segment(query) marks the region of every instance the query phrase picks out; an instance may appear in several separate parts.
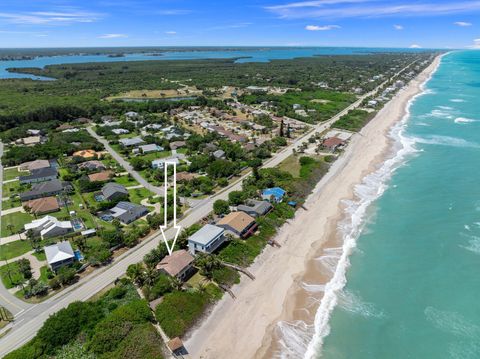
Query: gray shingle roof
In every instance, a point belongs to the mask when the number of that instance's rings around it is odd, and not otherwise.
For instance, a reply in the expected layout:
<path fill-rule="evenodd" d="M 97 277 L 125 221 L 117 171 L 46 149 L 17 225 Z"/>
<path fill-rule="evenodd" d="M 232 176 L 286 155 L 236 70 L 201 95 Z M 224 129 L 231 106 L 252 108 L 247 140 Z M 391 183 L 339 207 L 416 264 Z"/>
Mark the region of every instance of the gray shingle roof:
<path fill-rule="evenodd" d="M 102 193 L 105 198 L 108 199 L 117 194 L 122 195 L 126 195 L 127 197 L 129 193 L 127 189 L 123 186 L 119 184 L 115 183 L 108 183 L 102 187 Z"/>

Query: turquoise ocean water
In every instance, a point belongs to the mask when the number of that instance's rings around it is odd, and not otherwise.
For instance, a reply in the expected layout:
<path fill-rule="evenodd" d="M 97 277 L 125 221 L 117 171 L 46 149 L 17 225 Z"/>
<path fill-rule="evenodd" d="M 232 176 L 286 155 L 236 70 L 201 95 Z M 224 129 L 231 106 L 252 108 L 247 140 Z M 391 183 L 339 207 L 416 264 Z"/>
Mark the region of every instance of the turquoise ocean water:
<path fill-rule="evenodd" d="M 328 317 L 329 310 L 317 315 L 316 334 L 309 348 L 309 357 L 331 359 L 405 359 L 480 358 L 480 78 L 480 51 L 463 51 L 446 54 L 438 70 L 426 85 L 424 94 L 413 101 L 410 108 L 410 117 L 403 127 L 392 132 L 397 139 L 398 156 L 369 178 L 357 190 L 365 205 L 383 193 L 368 209 L 360 203 L 351 203 L 351 214 L 358 217 L 345 225 L 346 240 L 357 243 L 349 258 L 350 264 L 345 277 L 339 276 L 338 281 L 346 280 L 345 287 L 335 294 L 336 305 L 327 324 L 319 319 L 321 315 Z M 359 225 L 360 216 L 367 224 Z M 388 175 L 396 167 L 393 177 Z M 354 226 L 361 232 L 359 237 Z"/>
<path fill-rule="evenodd" d="M 206 59 L 223 59 L 236 58 L 238 63 L 253 62 L 266 62 L 277 59 L 288 59 L 326 55 L 340 55 L 363 54 L 387 52 L 417 52 L 423 50 L 413 49 L 367 48 L 316 47 L 272 47 L 270 48 L 237 48 L 226 51 L 221 48 L 217 50 L 202 50 L 199 48 L 194 51 L 175 51 L 174 47 L 170 51 L 162 53 L 162 56 L 152 56 L 148 54 L 137 53 L 127 54 L 123 57 L 110 57 L 106 55 L 76 55 L 41 57 L 29 60 L 5 61 L 0 61 L 0 79 L 5 78 L 27 78 L 49 80 L 46 78 L 27 74 L 13 73 L 6 70 L 9 68 L 16 68 L 35 67 L 42 68 L 48 65 L 96 62 L 113 62 L 134 61 L 157 60 L 183 60 Z"/>

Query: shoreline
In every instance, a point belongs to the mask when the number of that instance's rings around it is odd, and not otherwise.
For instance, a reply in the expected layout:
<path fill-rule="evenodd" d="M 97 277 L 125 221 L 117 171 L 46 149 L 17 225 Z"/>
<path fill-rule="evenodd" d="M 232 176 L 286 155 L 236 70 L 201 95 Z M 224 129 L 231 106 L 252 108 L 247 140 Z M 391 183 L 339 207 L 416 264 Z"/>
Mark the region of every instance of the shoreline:
<path fill-rule="evenodd" d="M 346 217 L 347 201 L 353 201 L 358 198 L 355 192 L 355 186 L 363 182 L 366 176 L 375 172 L 391 157 L 392 149 L 391 129 L 404 118 L 408 111 L 409 102 L 423 91 L 423 87 L 439 65 L 441 57 L 439 55 L 428 68 L 414 79 L 389 102 L 379 112 L 359 133 L 352 138 L 346 150 L 317 185 L 304 204 L 307 210 L 300 209 L 294 218 L 282 227 L 275 238 L 283 246 L 279 249 L 264 251 L 249 269 L 257 276 L 254 282 L 245 277 L 234 289 L 237 296 L 236 301 L 226 296 L 215 306 L 209 316 L 191 335 L 186 344 L 193 358 L 206 358 L 210 359 L 231 358 L 241 359 L 277 357 L 288 346 L 288 352 L 283 352 L 284 357 L 302 358 L 315 332 L 314 324 L 318 319 L 317 312 L 322 301 L 324 286 L 329 284 L 338 266 L 330 260 L 341 255 L 337 253 L 342 250 L 343 240 L 339 235 L 338 226 Z"/>

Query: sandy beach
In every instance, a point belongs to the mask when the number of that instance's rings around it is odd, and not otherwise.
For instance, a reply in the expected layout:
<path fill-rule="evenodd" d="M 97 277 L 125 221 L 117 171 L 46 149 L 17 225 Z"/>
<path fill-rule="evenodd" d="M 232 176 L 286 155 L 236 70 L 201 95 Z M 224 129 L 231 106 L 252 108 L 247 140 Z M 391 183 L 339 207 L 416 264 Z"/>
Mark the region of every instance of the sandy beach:
<path fill-rule="evenodd" d="M 422 91 L 422 85 L 432 74 L 440 62 L 439 56 L 429 67 L 396 95 L 358 135 L 353 136 L 348 147 L 339 159 L 332 166 L 329 172 L 318 184 L 305 203 L 306 210 L 300 208 L 295 218 L 281 228 L 276 239 L 282 246 L 278 249 L 267 247 L 250 268 L 256 279 L 252 281 L 243 275 L 240 284 L 232 288 L 238 299 L 234 300 L 227 295 L 217 304 L 209 315 L 185 343 L 193 358 L 214 359 L 233 358 L 237 359 L 268 358 L 276 357 L 281 347 L 278 323 L 307 323 L 306 332 L 311 331 L 311 325 L 323 294 L 321 290 L 313 291 L 306 291 L 303 283 L 315 283 L 316 287 L 327 283 L 333 274 L 330 267 L 314 259 L 324 254 L 326 249 L 341 247 L 337 226 L 345 215 L 343 201 L 355 199 L 353 188 L 368 174 L 375 171 L 392 153 L 392 141 L 388 135 L 392 126 L 404 117 L 408 103 L 413 97 Z M 305 338 L 306 342 L 296 344 L 303 348 L 308 344 L 309 338 Z M 298 358 L 298 353 L 292 353 L 285 357 Z"/>

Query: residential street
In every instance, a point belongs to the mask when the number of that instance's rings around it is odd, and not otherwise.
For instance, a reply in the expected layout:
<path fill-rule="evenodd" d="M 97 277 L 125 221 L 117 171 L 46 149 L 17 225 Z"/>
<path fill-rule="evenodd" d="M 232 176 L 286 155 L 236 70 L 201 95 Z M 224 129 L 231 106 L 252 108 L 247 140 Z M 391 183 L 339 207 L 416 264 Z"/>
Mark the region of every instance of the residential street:
<path fill-rule="evenodd" d="M 127 172 L 132 175 L 132 177 L 144 187 L 150 191 L 158 195 L 163 195 L 164 191 L 163 187 L 158 187 L 151 184 L 147 181 L 136 171 L 133 168 L 126 160 L 111 147 L 106 139 L 100 136 L 99 136 L 90 126 L 86 128 L 89 134 L 93 137 L 98 141 L 103 144 L 105 148 L 109 153 L 125 170 Z"/>
<path fill-rule="evenodd" d="M 37 305 L 28 305 L 15 298 L 15 300 L 23 303 L 20 309 L 12 311 L 16 315 L 15 322 L 0 331 L 0 336 L 7 328 L 12 328 L 4 337 L 0 338 L 0 357 L 17 348 L 32 338 L 50 315 L 67 306 L 74 301 L 83 301 L 88 299 L 123 275 L 129 265 L 142 261 L 144 255 L 157 246 L 162 239 L 161 232 L 152 235 L 141 244 L 127 251 L 107 267 L 98 270 L 86 277 L 80 282 Z M 300 147 L 303 142 L 317 133 L 325 130 L 347 112 L 359 106 L 364 99 L 377 92 L 379 88 L 367 94 L 329 120 L 314 127 L 312 131 L 306 134 L 267 161 L 263 167 L 275 167 L 287 158 Z M 241 190 L 243 179 L 250 175 L 250 171 L 221 192 L 199 202 L 196 207 L 187 211 L 184 218 L 178 224 L 184 228 L 190 226 L 209 214 L 213 208 L 213 203 L 218 199 L 228 199 L 228 194 L 233 191 Z M 88 128 L 89 133 L 104 145 L 108 152 L 140 183 L 148 189 L 157 194 L 163 195 L 163 188 L 156 187 L 150 184 L 144 179 L 118 154 L 109 146 L 106 140 L 96 134 L 92 129 Z M 14 298 L 8 293 L 8 297 L 3 298 L 4 287 L 0 284 L 0 304 L 9 303 Z M 165 232 L 168 238 L 172 238 L 175 232 L 172 228 Z M 10 306 L 4 305 L 10 310 L 11 306 L 16 306 L 16 302 Z M 1 178 L 1 166 L 0 168 L 0 180 Z"/>

